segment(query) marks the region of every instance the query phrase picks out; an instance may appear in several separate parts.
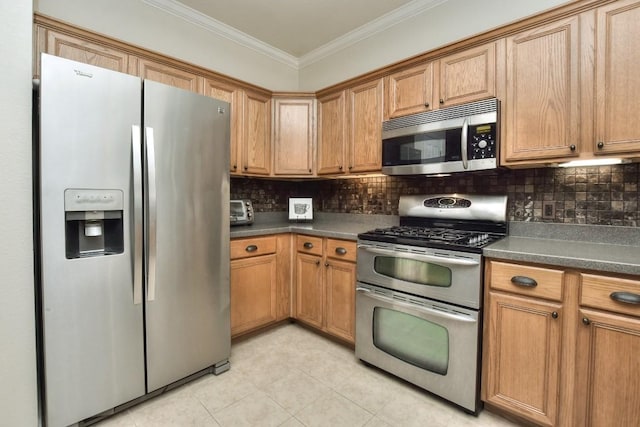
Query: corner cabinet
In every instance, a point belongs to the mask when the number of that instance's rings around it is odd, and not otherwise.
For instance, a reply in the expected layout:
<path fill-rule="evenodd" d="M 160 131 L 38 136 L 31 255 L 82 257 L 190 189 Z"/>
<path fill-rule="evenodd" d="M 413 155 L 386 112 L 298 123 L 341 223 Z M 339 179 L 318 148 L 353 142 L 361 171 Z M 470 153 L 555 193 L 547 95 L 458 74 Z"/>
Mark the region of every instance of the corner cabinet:
<path fill-rule="evenodd" d="M 631 154 L 640 155 L 640 129 L 637 124 L 637 120 L 640 115 L 640 80 L 637 73 L 640 65 L 640 1 L 632 0 L 613 2 L 596 10 L 596 21 L 595 60 L 596 64 L 595 81 L 596 92 L 595 97 L 595 144 L 593 148 L 594 154 Z"/>
<path fill-rule="evenodd" d="M 296 269 L 295 278 L 296 300 L 295 316 L 297 320 L 352 344 L 355 340 L 355 278 L 356 242 L 302 235 L 297 235 L 296 240 Z"/>
<path fill-rule="evenodd" d="M 546 159 L 560 159 L 578 156 L 580 149 L 579 145 L 580 127 L 579 106 L 580 96 L 580 16 L 574 16 L 563 20 L 531 29 L 506 38 L 506 86 L 504 99 L 502 103 L 502 164 L 507 166 L 520 164 L 535 163 L 540 164 Z"/>
<path fill-rule="evenodd" d="M 640 277 L 607 273 L 579 271 L 567 268 L 487 260 L 484 325 L 482 399 L 489 407 L 541 426 L 617 426 L 636 425 L 640 415 L 640 357 Z"/>
<path fill-rule="evenodd" d="M 285 98 L 275 97 L 273 101 L 273 141 L 274 161 L 273 174 L 279 176 L 312 176 L 314 172 L 314 163 L 316 140 L 315 124 L 316 108 L 316 102 L 313 97 L 297 98 Z"/>
<path fill-rule="evenodd" d="M 379 172 L 381 168 L 381 139 L 383 115 L 383 79 L 381 78 L 347 89 L 348 157 L 348 162 L 347 173 L 372 172 Z"/>

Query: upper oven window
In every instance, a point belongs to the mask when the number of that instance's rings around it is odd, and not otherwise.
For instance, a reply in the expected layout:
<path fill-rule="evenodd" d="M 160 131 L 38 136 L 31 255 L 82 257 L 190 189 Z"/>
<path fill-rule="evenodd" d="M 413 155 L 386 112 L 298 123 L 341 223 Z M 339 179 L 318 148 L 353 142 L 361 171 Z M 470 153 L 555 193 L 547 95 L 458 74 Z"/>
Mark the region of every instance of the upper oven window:
<path fill-rule="evenodd" d="M 416 165 L 420 164 L 439 163 L 450 161 L 457 161 L 461 160 L 461 129 L 457 128 L 396 137 L 387 138 L 383 140 L 382 146 L 383 152 L 383 166 Z"/>
<path fill-rule="evenodd" d="M 441 287 L 451 287 L 452 283 L 452 272 L 450 268 L 430 262 L 392 256 L 376 256 L 374 262 L 374 269 L 376 273 L 395 279 L 422 285 Z"/>
<path fill-rule="evenodd" d="M 447 375 L 449 360 L 449 335 L 446 328 L 428 320 L 399 311 L 382 307 L 375 307 L 373 315 L 373 342 L 376 347 L 390 355 L 420 368 L 442 375 Z"/>

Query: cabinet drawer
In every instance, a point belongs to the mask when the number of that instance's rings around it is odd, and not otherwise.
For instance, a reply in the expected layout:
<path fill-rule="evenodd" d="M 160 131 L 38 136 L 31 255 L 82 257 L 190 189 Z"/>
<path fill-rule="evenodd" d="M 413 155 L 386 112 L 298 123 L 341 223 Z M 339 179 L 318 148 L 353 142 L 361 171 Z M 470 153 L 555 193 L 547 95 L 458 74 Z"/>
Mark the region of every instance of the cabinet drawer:
<path fill-rule="evenodd" d="M 327 257 L 338 259 L 342 259 L 347 261 L 356 262 L 356 241 L 339 240 L 327 238 L 327 244 L 326 251 Z"/>
<path fill-rule="evenodd" d="M 296 241 L 296 251 L 301 252 L 322 256 L 322 238 L 304 235 L 298 235 Z"/>
<path fill-rule="evenodd" d="M 504 291 L 557 301 L 561 301 L 562 297 L 564 272 L 559 270 L 515 264 L 494 261 L 490 261 L 489 269 L 490 273 L 490 285 L 491 289 Z"/>
<path fill-rule="evenodd" d="M 581 274 L 581 280 L 580 303 L 583 306 L 606 310 L 629 315 L 640 316 L 640 280 L 634 280 L 597 275 L 585 274 Z"/>
<path fill-rule="evenodd" d="M 276 236 L 265 236 L 263 237 L 258 237 L 242 239 L 235 239 L 231 241 L 230 248 L 230 259 L 237 259 L 263 255 L 267 254 L 276 253 L 277 242 Z"/>

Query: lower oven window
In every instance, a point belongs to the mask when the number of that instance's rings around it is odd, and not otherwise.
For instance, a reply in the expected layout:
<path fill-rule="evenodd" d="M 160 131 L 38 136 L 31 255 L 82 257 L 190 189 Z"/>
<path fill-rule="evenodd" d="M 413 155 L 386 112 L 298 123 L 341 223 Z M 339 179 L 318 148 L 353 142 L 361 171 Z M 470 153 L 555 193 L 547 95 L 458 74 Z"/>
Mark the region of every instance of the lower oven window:
<path fill-rule="evenodd" d="M 451 269 L 437 264 L 412 259 L 388 256 L 375 256 L 374 269 L 378 274 L 405 281 L 425 285 L 441 287 L 450 287 L 451 283 L 452 273 Z"/>
<path fill-rule="evenodd" d="M 392 356 L 418 367 L 442 375 L 447 375 L 449 359 L 449 336 L 446 328 L 429 321 L 406 313 L 381 307 L 375 307 L 373 315 L 373 342 L 376 347 Z"/>

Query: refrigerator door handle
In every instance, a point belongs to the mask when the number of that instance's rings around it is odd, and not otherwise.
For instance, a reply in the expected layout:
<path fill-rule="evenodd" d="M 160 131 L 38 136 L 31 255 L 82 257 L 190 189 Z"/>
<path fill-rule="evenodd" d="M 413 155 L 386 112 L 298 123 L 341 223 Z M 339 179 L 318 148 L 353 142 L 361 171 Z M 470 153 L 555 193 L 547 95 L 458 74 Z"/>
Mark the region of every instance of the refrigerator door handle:
<path fill-rule="evenodd" d="M 157 229 L 156 225 L 157 215 L 156 184 L 155 150 L 154 141 L 154 132 L 152 127 L 145 127 L 146 142 L 146 146 L 148 190 L 148 226 L 147 230 L 148 234 L 147 278 L 147 300 L 151 301 L 155 300 L 156 283 L 156 233 Z"/>
<path fill-rule="evenodd" d="M 142 303 L 143 296 L 142 293 L 142 281 L 143 277 L 142 270 L 143 244 L 143 235 L 142 214 L 143 210 L 142 189 L 142 165 L 141 142 L 141 127 L 133 124 L 131 130 L 133 181 L 133 214 L 134 226 L 133 253 L 133 301 L 134 305 L 138 305 Z"/>

